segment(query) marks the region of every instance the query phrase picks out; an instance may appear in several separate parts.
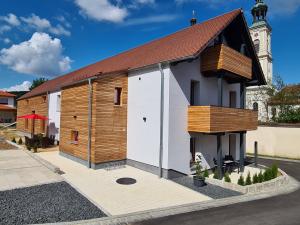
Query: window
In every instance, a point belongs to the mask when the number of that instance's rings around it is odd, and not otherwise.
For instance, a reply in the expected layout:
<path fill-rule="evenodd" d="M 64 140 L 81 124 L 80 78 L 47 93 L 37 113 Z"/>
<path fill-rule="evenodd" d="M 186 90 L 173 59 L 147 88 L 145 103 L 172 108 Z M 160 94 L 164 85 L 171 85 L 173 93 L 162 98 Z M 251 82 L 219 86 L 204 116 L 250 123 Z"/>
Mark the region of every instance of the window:
<path fill-rule="evenodd" d="M 60 112 L 61 110 L 61 95 L 57 95 L 57 112 Z"/>
<path fill-rule="evenodd" d="M 28 127 L 28 119 L 25 119 L 25 128 L 27 131 Z"/>
<path fill-rule="evenodd" d="M 253 110 L 258 111 L 258 104 L 259 103 L 255 102 L 253 104 Z"/>
<path fill-rule="evenodd" d="M 44 104 L 46 101 L 47 97 L 46 96 L 42 96 L 43 102 Z"/>
<path fill-rule="evenodd" d="M 190 94 L 190 104 L 191 106 L 195 106 L 195 105 L 199 104 L 199 97 L 198 99 L 199 93 L 199 81 L 195 81 L 193 80 L 191 81 Z"/>
<path fill-rule="evenodd" d="M 72 131 L 71 132 L 71 143 L 74 144 L 78 144 L 79 138 L 79 132 L 74 130 Z"/>
<path fill-rule="evenodd" d="M 0 98 L 0 104 L 4 105 L 8 105 L 8 98 Z"/>
<path fill-rule="evenodd" d="M 114 105 L 120 106 L 122 104 L 121 100 L 122 94 L 122 88 L 118 87 L 115 88 L 114 97 Z"/>
<path fill-rule="evenodd" d="M 256 53 L 258 54 L 260 50 L 260 43 L 259 39 L 255 39 L 257 40 L 254 40 L 254 45 Z"/>

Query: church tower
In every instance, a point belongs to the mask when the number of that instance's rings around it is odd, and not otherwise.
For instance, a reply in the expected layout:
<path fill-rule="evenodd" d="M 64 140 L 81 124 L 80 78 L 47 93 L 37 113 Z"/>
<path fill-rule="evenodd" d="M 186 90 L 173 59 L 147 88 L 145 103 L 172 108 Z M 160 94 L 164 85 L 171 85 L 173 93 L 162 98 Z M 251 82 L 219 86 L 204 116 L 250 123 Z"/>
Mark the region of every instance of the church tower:
<path fill-rule="evenodd" d="M 253 18 L 253 22 L 249 29 L 250 29 L 250 32 L 261 66 L 267 82 L 272 84 L 273 72 L 273 67 L 271 45 L 271 35 L 272 29 L 267 20 L 268 7 L 263 0 L 256 0 L 256 4 L 253 7 L 251 11 Z"/>
<path fill-rule="evenodd" d="M 256 0 L 251 12 L 253 19 L 252 25 L 249 28 L 252 39 L 266 80 L 268 84 L 272 84 L 273 74 L 273 63 L 271 47 L 271 35 L 272 29 L 267 20 L 267 16 L 268 8 L 267 4 L 265 4 L 263 0 Z M 247 88 L 246 97 L 246 105 L 248 109 L 253 109 L 258 111 L 258 119 L 261 121 L 268 121 L 271 117 L 269 107 L 267 103 L 269 98 L 267 94 L 266 95 L 267 86 L 253 86 Z"/>

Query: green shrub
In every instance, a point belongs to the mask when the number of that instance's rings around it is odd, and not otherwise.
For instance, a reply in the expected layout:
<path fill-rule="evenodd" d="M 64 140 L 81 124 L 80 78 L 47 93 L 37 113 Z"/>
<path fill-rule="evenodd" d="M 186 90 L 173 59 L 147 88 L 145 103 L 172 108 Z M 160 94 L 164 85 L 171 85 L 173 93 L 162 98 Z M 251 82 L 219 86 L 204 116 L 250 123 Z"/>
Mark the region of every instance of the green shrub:
<path fill-rule="evenodd" d="M 262 171 L 260 171 L 260 173 L 258 175 L 258 183 L 262 183 L 264 181 L 264 177 Z"/>
<path fill-rule="evenodd" d="M 238 184 L 242 186 L 245 186 L 245 183 L 243 175 L 242 174 L 238 180 Z"/>
<path fill-rule="evenodd" d="M 209 177 L 209 173 L 207 169 L 205 169 L 204 173 L 204 177 Z"/>
<path fill-rule="evenodd" d="M 16 143 L 16 140 L 14 136 L 11 141 L 14 143 Z"/>
<path fill-rule="evenodd" d="M 29 145 L 26 146 L 27 150 L 31 151 L 32 147 Z"/>
<path fill-rule="evenodd" d="M 252 183 L 250 172 L 248 172 L 246 179 L 246 185 L 251 185 Z"/>
<path fill-rule="evenodd" d="M 278 166 L 275 164 L 273 164 L 271 168 L 272 175 L 272 179 L 276 178 L 278 175 Z"/>
<path fill-rule="evenodd" d="M 218 170 L 216 169 L 215 168 L 213 178 L 216 179 L 220 179 L 220 177 L 218 173 Z"/>
<path fill-rule="evenodd" d="M 230 178 L 229 173 L 226 172 L 224 177 L 224 181 L 230 183 L 231 183 L 231 179 Z"/>
<path fill-rule="evenodd" d="M 267 168 L 263 174 L 264 180 L 264 181 L 268 181 L 272 179 L 272 170 L 269 168 Z"/>
<path fill-rule="evenodd" d="M 18 143 L 20 145 L 24 144 L 23 143 L 22 138 L 19 138 Z"/>
<path fill-rule="evenodd" d="M 255 184 L 259 183 L 259 179 L 257 173 L 255 173 L 253 177 L 253 184 Z"/>

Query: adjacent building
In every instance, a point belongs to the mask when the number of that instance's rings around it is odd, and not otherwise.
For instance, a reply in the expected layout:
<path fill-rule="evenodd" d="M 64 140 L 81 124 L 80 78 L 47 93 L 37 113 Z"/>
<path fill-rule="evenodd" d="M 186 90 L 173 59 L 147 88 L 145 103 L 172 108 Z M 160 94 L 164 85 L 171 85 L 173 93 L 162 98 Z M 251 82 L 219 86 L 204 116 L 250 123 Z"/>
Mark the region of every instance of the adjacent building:
<path fill-rule="evenodd" d="M 273 65 L 272 50 L 271 41 L 272 29 L 267 19 L 268 6 L 264 2 L 263 0 L 256 0 L 256 3 L 252 9 L 253 22 L 249 29 L 254 45 L 257 54 L 264 74 L 266 80 L 268 85 L 272 85 L 273 77 Z M 268 103 L 268 99 L 269 97 L 266 93 L 266 88 L 263 86 L 260 87 L 256 86 L 251 87 L 247 88 L 247 109 L 254 109 L 258 111 L 258 117 L 260 121 L 266 121 L 270 119 L 270 113 Z"/>
<path fill-rule="evenodd" d="M 167 177 L 177 174 L 192 174 L 192 166 L 198 154 L 202 156 L 203 166 L 209 169 L 222 164 L 223 156 L 230 155 L 240 162 L 243 169 L 246 131 L 257 129 L 257 111 L 245 109 L 246 88 L 250 86 L 266 85 L 266 82 L 242 11 L 238 9 L 199 24 L 193 19 L 190 27 L 75 71 L 47 82 L 36 88 L 19 99 L 18 115 L 31 111 L 50 117 L 49 123 L 40 130 L 55 131 L 59 140 L 59 148 L 60 154 L 92 168 L 101 168 L 115 164 L 127 164 Z M 24 124 L 20 121 L 18 129 L 24 129 Z"/>
<path fill-rule="evenodd" d="M 15 122 L 16 120 L 16 114 L 15 99 L 16 96 L 10 93 L 4 91 L 0 91 L 0 124 L 10 124 Z"/>

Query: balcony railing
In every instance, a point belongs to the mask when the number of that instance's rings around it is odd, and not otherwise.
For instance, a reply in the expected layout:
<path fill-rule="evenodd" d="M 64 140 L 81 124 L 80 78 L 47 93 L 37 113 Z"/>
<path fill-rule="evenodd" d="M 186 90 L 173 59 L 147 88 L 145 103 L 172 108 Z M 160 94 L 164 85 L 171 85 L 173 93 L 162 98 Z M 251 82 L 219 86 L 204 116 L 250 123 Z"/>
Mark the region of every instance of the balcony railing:
<path fill-rule="evenodd" d="M 231 132 L 248 131 L 257 129 L 258 121 L 258 115 L 257 111 L 250 110 L 244 109 L 231 108 L 212 106 L 190 106 L 188 109 L 188 132 L 214 133 Z"/>
<path fill-rule="evenodd" d="M 222 44 L 211 47 L 207 49 L 202 53 L 201 70 L 205 75 L 213 75 L 217 72 L 223 71 L 228 72 L 235 75 L 250 79 L 252 78 L 252 60 L 244 55 L 225 45 Z"/>

